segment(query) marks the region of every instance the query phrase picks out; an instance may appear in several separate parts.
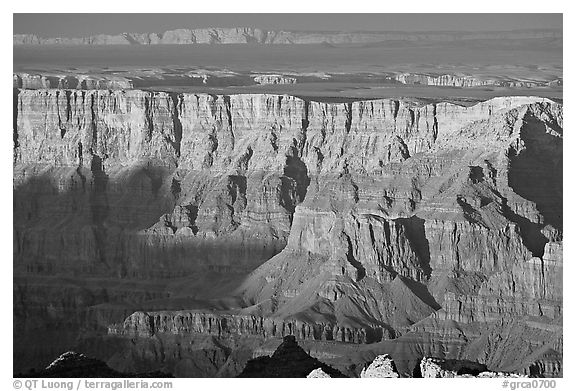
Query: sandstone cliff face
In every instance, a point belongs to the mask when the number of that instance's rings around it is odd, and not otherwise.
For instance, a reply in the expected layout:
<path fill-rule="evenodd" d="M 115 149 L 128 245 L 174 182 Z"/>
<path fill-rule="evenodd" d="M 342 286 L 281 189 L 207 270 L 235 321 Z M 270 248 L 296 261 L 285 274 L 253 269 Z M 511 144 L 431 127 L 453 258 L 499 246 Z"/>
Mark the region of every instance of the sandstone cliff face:
<path fill-rule="evenodd" d="M 497 98 L 466 107 L 444 102 L 419 106 L 388 99 L 347 103 L 314 102 L 284 95 L 241 95 L 173 94 L 132 90 L 124 91 L 39 89 L 16 90 L 14 136 L 14 272 L 139 279 L 187 277 L 200 273 L 210 281 L 219 281 L 215 276 L 238 276 L 233 284 L 207 283 L 180 294 L 200 299 L 234 295 L 242 299 L 230 315 L 191 312 L 136 313 L 111 332 L 145 337 L 158 333 L 282 335 L 294 334 L 303 339 L 357 342 L 386 341 L 427 330 L 428 325 L 454 321 L 462 337 L 474 341 L 462 355 L 487 352 L 483 360 L 496 368 L 525 364 L 506 358 L 491 345 L 492 338 L 505 330 L 502 318 L 531 316 L 557 320 L 562 315 L 562 104 L 536 97 Z M 554 339 L 552 327 L 532 335 L 533 343 L 525 358 Z M 476 332 L 476 324 L 495 325 L 489 334 Z"/>

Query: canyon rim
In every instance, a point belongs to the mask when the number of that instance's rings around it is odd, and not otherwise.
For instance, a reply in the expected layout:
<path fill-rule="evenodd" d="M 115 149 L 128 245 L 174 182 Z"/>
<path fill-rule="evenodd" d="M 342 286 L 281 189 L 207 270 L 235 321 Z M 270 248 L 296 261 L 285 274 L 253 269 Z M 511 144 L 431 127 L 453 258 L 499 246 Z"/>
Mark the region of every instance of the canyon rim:
<path fill-rule="evenodd" d="M 308 31 L 254 27 L 178 26 L 166 31 L 107 32 L 56 37 L 30 32 L 13 34 L 13 372 L 23 376 L 78 365 L 104 374 L 158 374 L 177 377 L 563 377 L 563 134 L 562 16 L 559 25 L 544 29 L 506 29 L 490 31 L 350 31 Z"/>

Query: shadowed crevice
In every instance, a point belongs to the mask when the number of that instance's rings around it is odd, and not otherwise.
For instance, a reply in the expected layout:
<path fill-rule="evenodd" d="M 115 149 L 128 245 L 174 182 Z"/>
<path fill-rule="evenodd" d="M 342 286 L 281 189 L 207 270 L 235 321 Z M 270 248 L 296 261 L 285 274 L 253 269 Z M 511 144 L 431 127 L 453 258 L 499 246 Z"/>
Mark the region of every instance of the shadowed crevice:
<path fill-rule="evenodd" d="M 414 215 L 409 218 L 398 218 L 397 221 L 401 223 L 405 229 L 405 234 L 412 248 L 420 260 L 420 265 L 426 277 L 430 277 L 432 270 L 430 264 L 430 251 L 429 242 L 426 237 L 425 226 L 425 220 Z"/>
<path fill-rule="evenodd" d="M 547 133 L 546 124 L 527 112 L 521 130 L 521 135 L 525 148 L 517 153 L 513 148 L 509 150 L 510 161 L 509 176 L 509 184 L 516 193 L 527 200 L 533 201 L 544 218 L 543 224 L 549 224 L 561 231 L 563 223 L 563 204 L 562 200 L 563 184 L 563 159 L 562 138 Z"/>
<path fill-rule="evenodd" d="M 350 237 L 344 233 L 344 235 L 347 241 L 347 246 L 348 246 L 346 254 L 347 260 L 353 267 L 357 270 L 356 281 L 361 281 L 366 275 L 366 271 L 364 267 L 354 256 L 353 246 Z"/>
<path fill-rule="evenodd" d="M 181 155 L 182 126 L 180 118 L 180 111 L 179 107 L 181 102 L 180 98 L 180 94 L 171 93 L 170 97 L 172 101 L 173 112 L 172 115 L 174 134 L 174 140 L 172 141 L 172 145 L 176 152 L 176 156 L 179 158 Z"/>
<path fill-rule="evenodd" d="M 13 140 L 14 156 L 13 158 L 15 162 L 17 158 L 17 148 L 19 148 L 19 144 L 18 121 L 18 112 L 19 96 L 20 90 L 14 87 L 13 92 Z"/>
<path fill-rule="evenodd" d="M 308 170 L 305 164 L 299 157 L 293 156 L 287 156 L 286 160 L 286 164 L 284 168 L 284 175 L 288 177 L 293 179 L 296 183 L 296 189 L 298 196 L 298 202 L 301 203 L 305 198 L 310 181 L 308 174 Z"/>

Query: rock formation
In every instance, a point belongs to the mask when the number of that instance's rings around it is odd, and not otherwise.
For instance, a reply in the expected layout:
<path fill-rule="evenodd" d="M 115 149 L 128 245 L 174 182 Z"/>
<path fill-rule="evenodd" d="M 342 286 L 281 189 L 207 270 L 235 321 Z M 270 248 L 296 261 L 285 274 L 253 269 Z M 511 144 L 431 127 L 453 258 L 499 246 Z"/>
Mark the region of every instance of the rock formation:
<path fill-rule="evenodd" d="M 562 353 L 546 345 L 524 360 L 529 364 L 520 370 L 518 372 L 530 377 L 562 377 L 563 371 L 563 366 Z"/>
<path fill-rule="evenodd" d="M 428 357 L 424 357 L 419 364 L 421 377 L 428 378 L 445 378 L 468 377 L 488 378 L 517 377 L 522 377 L 521 375 L 510 373 L 488 371 L 485 365 L 470 361 L 454 360 L 450 360 Z"/>
<path fill-rule="evenodd" d="M 369 365 L 362 369 L 360 376 L 362 378 L 396 378 L 400 377 L 395 364 L 391 357 L 388 355 L 378 355 Z"/>
<path fill-rule="evenodd" d="M 468 88 L 486 86 L 519 87 L 523 88 L 546 87 L 561 85 L 562 79 L 536 81 L 534 80 L 515 80 L 510 78 L 496 77 L 480 77 L 468 75 L 450 74 L 444 74 L 440 75 L 434 74 L 404 73 L 399 73 L 394 76 L 395 80 L 403 84 L 418 84 L 431 86 L 452 87 Z"/>
<path fill-rule="evenodd" d="M 402 73 L 395 75 L 395 80 L 396 80 L 404 84 L 417 84 L 450 87 L 475 87 L 489 85 L 497 85 L 497 80 L 484 80 L 470 76 L 464 75 L 452 75 L 448 74 L 440 75 L 434 75 L 411 73 Z"/>
<path fill-rule="evenodd" d="M 261 75 L 254 77 L 254 81 L 259 84 L 294 84 L 297 82 L 297 78 L 285 76 L 281 75 L 267 74 L 265 75 Z"/>
<path fill-rule="evenodd" d="M 13 87 L 27 89 L 47 89 L 51 88 L 58 89 L 72 89 L 83 90 L 100 89 L 104 90 L 113 89 L 130 89 L 134 87 L 131 81 L 121 77 L 106 76 L 108 77 L 78 74 L 62 75 L 46 75 L 23 73 L 15 73 L 13 76 Z"/>
<path fill-rule="evenodd" d="M 561 374 L 561 361 L 551 353 L 562 351 L 562 103 L 539 97 L 503 97 L 465 106 L 447 102 L 414 103 L 392 99 L 346 102 L 322 102 L 285 95 L 259 94 L 220 95 L 122 90 L 14 89 L 14 295 L 16 339 L 32 341 L 38 329 L 66 324 L 69 330 L 81 330 L 91 323 L 119 338 L 149 341 L 151 336 L 207 335 L 211 338 L 237 334 L 261 337 L 294 335 L 301 340 L 402 345 L 408 361 L 431 355 L 442 345 L 451 357 L 478 361 L 495 371 L 533 371 L 545 376 Z M 32 342 L 43 357 L 53 356 L 58 338 Z M 15 361 L 26 362 L 25 344 Z M 302 378 L 319 366 L 307 366 Z M 221 43 L 231 36 L 219 35 Z"/>
<path fill-rule="evenodd" d="M 562 32 L 557 30 L 533 30 L 502 32 L 471 32 L 467 33 L 431 32 L 408 33 L 402 32 L 318 32 L 267 30 L 256 28 L 224 28 L 190 29 L 182 29 L 170 30 L 163 33 L 124 33 L 117 35 L 102 34 L 79 38 L 70 38 L 66 37 L 46 38 L 31 34 L 13 34 L 13 45 L 146 45 L 169 44 L 316 44 L 322 43 L 337 44 L 364 43 L 374 43 L 386 41 L 412 41 L 417 40 L 446 42 L 466 40 L 485 39 L 520 39 L 539 38 L 546 39 L 562 37 Z"/>
<path fill-rule="evenodd" d="M 308 355 L 301 347 L 299 347 L 294 336 L 285 336 L 282 343 L 270 357 L 266 356 L 258 357 L 247 362 L 246 366 L 238 377 L 245 378 L 251 378 L 255 377 L 262 378 L 274 377 L 287 378 L 306 378 L 313 370 L 318 369 L 329 377 L 344 377 L 340 372 L 324 364 Z"/>
<path fill-rule="evenodd" d="M 287 319 L 283 320 L 251 315 L 231 314 L 218 314 L 195 311 L 169 311 L 144 313 L 139 311 L 132 314 L 120 325 L 111 325 L 108 330 L 108 334 L 135 337 L 151 337 L 159 333 L 166 333 L 176 335 L 205 334 L 219 336 L 247 335 L 260 336 L 266 338 L 275 338 L 295 335 L 301 340 L 333 341 L 355 343 L 366 343 L 373 342 L 375 337 L 382 335 L 383 330 L 373 329 L 341 327 L 336 325 L 317 323 L 308 323 L 304 321 Z"/>
<path fill-rule="evenodd" d="M 330 378 L 332 377 L 321 369 L 323 368 L 318 368 L 309 373 L 311 374 L 309 374 L 307 377 L 308 378 Z"/>
<path fill-rule="evenodd" d="M 476 376 L 481 373 L 487 371 L 487 369 L 485 365 L 470 361 L 450 360 L 428 357 L 424 357 L 420 363 L 420 369 L 421 377 L 428 378 L 452 378 L 461 375 L 471 375 Z"/>

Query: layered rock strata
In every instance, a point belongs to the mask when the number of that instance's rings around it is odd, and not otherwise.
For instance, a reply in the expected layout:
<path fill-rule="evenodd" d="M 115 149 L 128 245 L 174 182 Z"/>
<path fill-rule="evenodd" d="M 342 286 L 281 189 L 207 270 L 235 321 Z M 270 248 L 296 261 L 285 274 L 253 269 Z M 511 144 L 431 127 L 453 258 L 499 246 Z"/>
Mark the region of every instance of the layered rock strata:
<path fill-rule="evenodd" d="M 261 75 L 254 77 L 254 81 L 259 84 L 295 84 L 298 80 L 295 78 L 282 75 L 266 74 L 268 75 Z"/>
<path fill-rule="evenodd" d="M 264 338 L 279 338 L 292 335 L 301 340 L 312 340 L 357 343 L 368 343 L 377 340 L 382 334 L 382 330 L 373 329 L 342 327 L 330 324 L 312 323 L 296 320 L 280 320 L 250 315 L 232 315 L 195 312 L 166 312 L 136 312 L 131 315 L 121 324 L 111 325 L 108 330 L 108 334 L 144 338 L 153 336 L 159 333 L 165 333 L 177 335 L 203 334 L 221 337 L 241 335 L 247 335 L 260 336 Z"/>
<path fill-rule="evenodd" d="M 444 74 L 446 75 L 434 75 L 411 73 L 401 73 L 394 76 L 395 80 L 405 84 L 417 84 L 438 86 L 447 87 L 475 87 L 489 85 L 497 85 L 497 80 L 484 80 L 470 76 L 463 76 Z"/>
<path fill-rule="evenodd" d="M 432 32 L 411 33 L 397 32 L 305 32 L 273 30 L 267 30 L 256 28 L 223 28 L 189 29 L 182 29 L 170 30 L 163 33 L 124 33 L 117 35 L 101 34 L 87 37 L 77 38 L 60 37 L 46 38 L 31 34 L 13 34 L 13 45 L 146 45 L 169 44 L 315 44 L 328 43 L 335 44 L 368 43 L 387 41 L 415 41 L 450 42 L 454 41 L 484 39 L 500 39 L 561 38 L 563 33 L 559 30 L 532 30 L 505 32 L 472 32 L 468 33 Z"/>
<path fill-rule="evenodd" d="M 155 333 L 252 333 L 250 324 L 263 325 L 254 332 L 285 336 L 287 324 L 296 325 L 298 338 L 320 340 L 332 329 L 332 339 L 353 342 L 408 340 L 433 350 L 435 337 L 455 350 L 450 354 L 478 359 L 496 369 L 530 367 L 524 359 L 544 360 L 539 348 L 561 353 L 562 279 L 562 104 L 538 97 L 497 98 L 466 107 L 444 102 L 419 105 L 388 99 L 342 103 L 317 102 L 284 95 L 240 95 L 172 94 L 159 92 L 43 89 L 15 91 L 14 124 L 14 268 L 16 275 L 99 277 L 121 281 L 187 278 L 202 275 L 195 285 L 174 285 L 167 296 L 208 301 L 235 296 L 224 312 L 208 316 L 202 311 L 137 312 L 115 332 L 145 337 Z M 507 334 L 506 349 L 522 353 L 513 358 L 492 342 Z M 37 311 L 39 319 L 60 319 L 57 311 Z M 29 309 L 22 311 L 22 322 L 34 320 Z M 519 330 L 532 341 L 528 346 L 517 338 Z M 94 305 L 107 301 L 104 295 L 89 298 Z M 368 339 L 368 330 L 381 330 Z"/>
<path fill-rule="evenodd" d="M 25 89 L 47 89 L 51 88 L 58 89 L 74 89 L 83 90 L 100 89 L 104 90 L 127 89 L 133 88 L 133 82 L 125 78 L 109 76 L 105 77 L 99 76 L 75 74 L 65 75 L 48 75 L 24 73 L 15 73 L 13 76 L 13 87 Z"/>
<path fill-rule="evenodd" d="M 481 77 L 469 75 L 447 74 L 440 75 L 436 74 L 400 73 L 393 76 L 395 80 L 403 84 L 416 84 L 432 86 L 470 88 L 474 87 L 491 86 L 518 88 L 553 87 L 562 85 L 562 79 L 544 80 L 516 80 L 510 77 Z"/>

